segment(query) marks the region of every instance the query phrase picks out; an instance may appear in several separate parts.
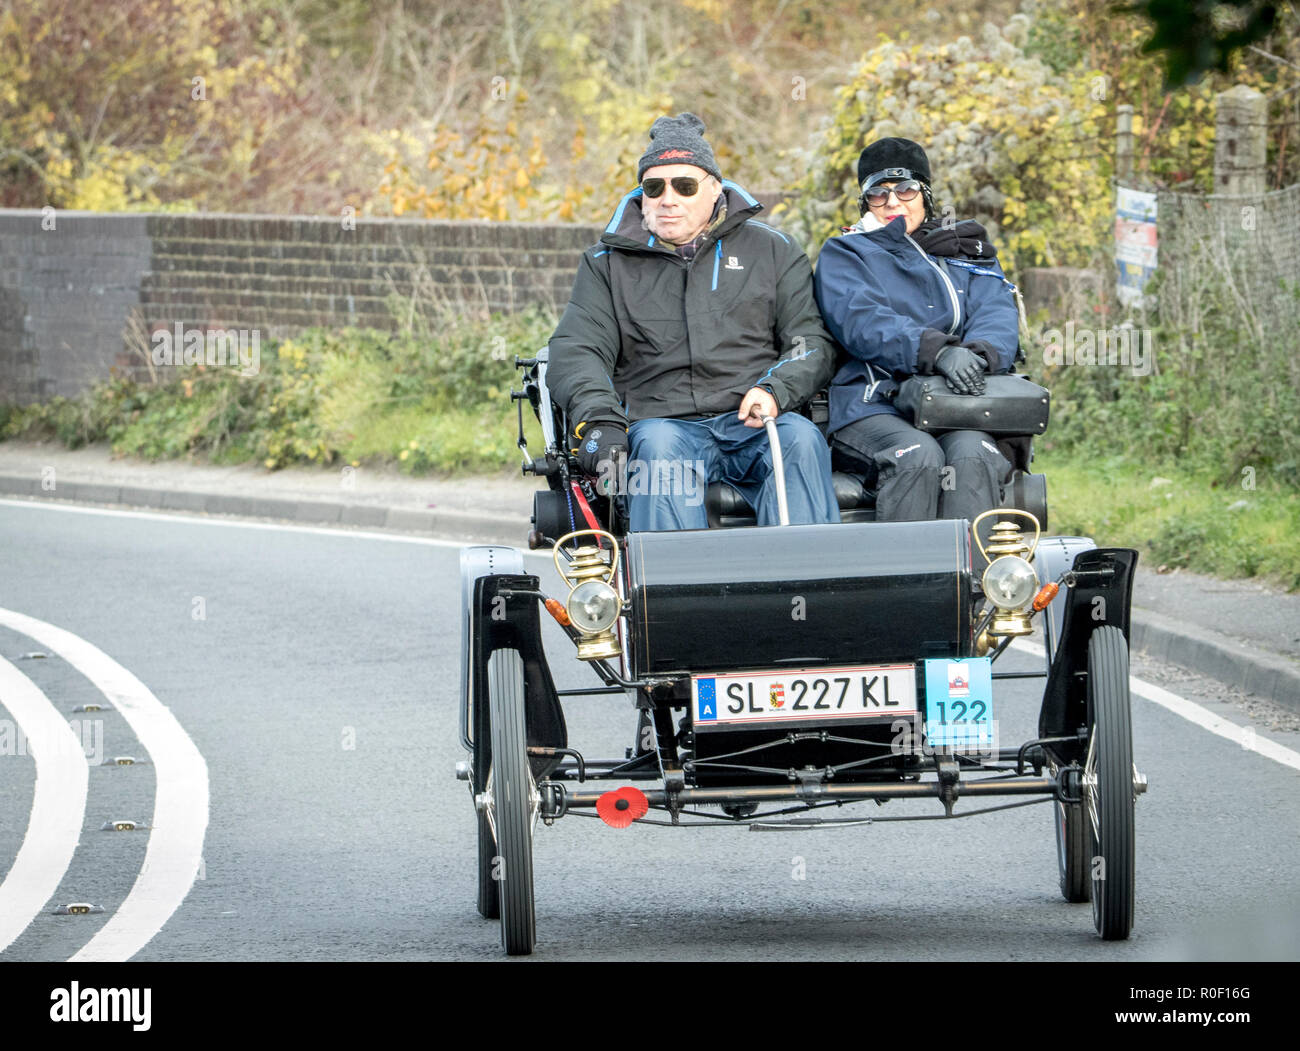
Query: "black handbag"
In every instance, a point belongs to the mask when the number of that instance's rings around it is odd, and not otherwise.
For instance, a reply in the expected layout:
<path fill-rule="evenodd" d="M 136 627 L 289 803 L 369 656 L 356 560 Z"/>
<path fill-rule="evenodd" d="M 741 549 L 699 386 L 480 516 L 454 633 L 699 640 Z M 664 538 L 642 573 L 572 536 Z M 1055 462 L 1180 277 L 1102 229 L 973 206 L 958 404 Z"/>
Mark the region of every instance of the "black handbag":
<path fill-rule="evenodd" d="M 931 433 L 964 430 L 982 431 L 994 436 L 1039 435 L 1045 432 L 1049 420 L 1050 392 L 1024 376 L 1013 374 L 985 375 L 985 392 L 981 395 L 964 395 L 953 392 L 941 375 L 914 375 L 902 382 L 894 399 L 895 406 L 920 430 Z"/>

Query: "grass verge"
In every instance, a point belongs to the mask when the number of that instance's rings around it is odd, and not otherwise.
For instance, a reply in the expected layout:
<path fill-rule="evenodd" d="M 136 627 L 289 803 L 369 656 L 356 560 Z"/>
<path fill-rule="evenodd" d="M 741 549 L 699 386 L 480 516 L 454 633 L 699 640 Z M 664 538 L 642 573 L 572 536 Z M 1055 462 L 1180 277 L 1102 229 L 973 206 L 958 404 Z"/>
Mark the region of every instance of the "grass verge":
<path fill-rule="evenodd" d="M 1138 548 L 1148 567 L 1182 568 L 1226 578 L 1258 577 L 1292 591 L 1300 588 L 1300 493 L 1273 478 L 1244 475 L 1238 486 L 1225 486 L 1209 473 L 1135 465 L 1121 457 L 1100 458 L 1056 451 L 1035 454 L 1034 470 L 1047 474 L 1051 533 L 1092 536 L 1099 545 Z"/>
<path fill-rule="evenodd" d="M 495 472 L 516 459 L 517 422 L 508 391 L 518 378 L 514 356 L 531 356 L 546 340 L 556 323 L 552 314 L 535 310 L 482 320 L 450 317 L 433 332 L 392 334 L 363 330 L 313 330 L 263 347 L 255 373 L 246 376 L 231 368 L 200 364 L 156 369 L 159 381 L 145 384 L 119 375 L 74 399 L 60 398 L 31 406 L 0 406 L 0 439 L 59 440 L 71 448 L 106 441 L 116 453 L 152 460 L 182 458 L 223 464 L 259 461 L 269 470 L 293 464 L 392 463 L 410 474 L 467 474 Z M 525 414 L 526 431 L 534 448 L 540 448 L 540 432 L 530 412 Z"/>

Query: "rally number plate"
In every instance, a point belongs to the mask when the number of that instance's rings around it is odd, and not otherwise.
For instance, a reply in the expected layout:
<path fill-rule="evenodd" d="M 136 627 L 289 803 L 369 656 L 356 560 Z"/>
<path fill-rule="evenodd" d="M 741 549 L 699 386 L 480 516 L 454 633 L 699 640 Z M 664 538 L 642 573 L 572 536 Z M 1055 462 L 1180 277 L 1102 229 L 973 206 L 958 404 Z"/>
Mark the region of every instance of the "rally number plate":
<path fill-rule="evenodd" d="M 954 659 L 928 659 L 924 661 L 926 719 L 925 726 L 927 741 L 931 746 L 952 748 L 956 751 L 986 751 L 997 757 L 997 724 L 993 712 L 991 658 L 966 657 Z"/>
<path fill-rule="evenodd" d="M 906 716 L 918 714 L 915 668 L 912 664 L 881 665 L 692 676 L 692 709 L 696 727 L 770 724 L 810 720 Z"/>

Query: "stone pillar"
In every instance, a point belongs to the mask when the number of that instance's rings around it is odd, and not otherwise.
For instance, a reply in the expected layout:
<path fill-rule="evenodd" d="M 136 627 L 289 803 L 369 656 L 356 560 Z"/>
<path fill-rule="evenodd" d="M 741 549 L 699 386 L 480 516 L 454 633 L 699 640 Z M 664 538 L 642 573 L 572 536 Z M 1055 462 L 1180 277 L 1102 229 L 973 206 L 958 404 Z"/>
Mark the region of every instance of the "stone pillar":
<path fill-rule="evenodd" d="M 1116 156 L 1115 169 L 1117 181 L 1123 184 L 1130 184 L 1133 177 L 1134 138 L 1132 126 L 1134 107 L 1128 104 L 1117 105 L 1116 146 Z"/>
<path fill-rule="evenodd" d="M 1244 85 L 1238 85 L 1216 95 L 1216 138 L 1214 168 L 1214 190 L 1216 194 L 1239 195 L 1261 194 L 1266 191 L 1267 115 L 1267 100 L 1259 91 Z"/>

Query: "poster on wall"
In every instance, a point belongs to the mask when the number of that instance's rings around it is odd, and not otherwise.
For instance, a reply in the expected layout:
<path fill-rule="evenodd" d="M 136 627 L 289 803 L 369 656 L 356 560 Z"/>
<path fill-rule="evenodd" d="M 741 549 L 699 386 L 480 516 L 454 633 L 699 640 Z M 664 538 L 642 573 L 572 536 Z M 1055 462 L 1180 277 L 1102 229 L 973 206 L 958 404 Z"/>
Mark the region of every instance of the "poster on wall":
<path fill-rule="evenodd" d="M 1138 308 L 1149 305 L 1143 290 L 1155 270 L 1157 259 L 1157 194 L 1117 187 L 1115 233 L 1117 276 L 1117 293 L 1119 301 L 1127 307 Z"/>

